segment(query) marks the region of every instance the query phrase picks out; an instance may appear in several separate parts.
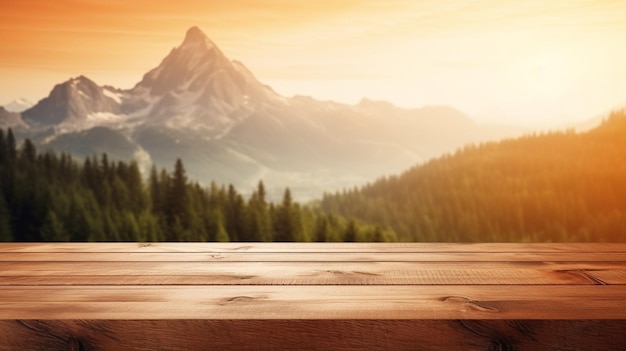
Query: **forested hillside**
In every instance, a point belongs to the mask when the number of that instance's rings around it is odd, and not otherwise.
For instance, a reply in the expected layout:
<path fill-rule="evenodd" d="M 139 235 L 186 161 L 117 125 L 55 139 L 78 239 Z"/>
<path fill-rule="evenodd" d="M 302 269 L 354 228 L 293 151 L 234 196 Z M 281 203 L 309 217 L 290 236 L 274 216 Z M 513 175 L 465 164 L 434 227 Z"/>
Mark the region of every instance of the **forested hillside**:
<path fill-rule="evenodd" d="M 178 160 L 173 171 L 152 169 L 146 181 L 135 162 L 127 163 L 110 161 L 106 154 L 89 158 L 79 163 L 66 154 L 57 155 L 51 152 L 38 153 L 33 143 L 27 139 L 19 148 L 11 130 L 0 130 L 0 241 L 390 241 L 395 240 L 395 234 L 391 231 L 316 211 L 292 201 L 290 191 L 286 189 L 281 203 L 275 204 L 267 202 L 263 183 L 259 183 L 255 192 L 247 200 L 232 186 L 225 187 L 212 184 L 208 189 L 187 179 L 182 161 Z"/>
<path fill-rule="evenodd" d="M 626 113 L 616 111 L 601 126 L 587 133 L 578 134 L 572 131 L 535 134 L 516 139 L 470 146 L 415 167 L 401 175 L 382 179 L 363 188 L 325 196 L 321 206 L 327 212 L 356 218 L 380 225 L 388 225 L 396 231 L 399 241 L 495 241 L 516 242 L 535 241 L 539 242 L 562 241 L 626 241 Z"/>

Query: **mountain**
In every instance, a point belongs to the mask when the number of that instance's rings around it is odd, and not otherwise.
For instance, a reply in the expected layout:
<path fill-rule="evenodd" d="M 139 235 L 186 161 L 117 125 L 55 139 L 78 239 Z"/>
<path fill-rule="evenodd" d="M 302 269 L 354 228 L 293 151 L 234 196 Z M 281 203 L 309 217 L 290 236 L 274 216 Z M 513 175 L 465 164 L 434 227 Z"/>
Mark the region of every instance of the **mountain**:
<path fill-rule="evenodd" d="M 35 105 L 31 102 L 23 98 L 19 98 L 19 99 L 14 100 L 4 105 L 4 107 L 7 111 L 19 113 Z"/>
<path fill-rule="evenodd" d="M 54 86 L 49 96 L 21 114 L 26 129 L 19 136 L 32 138 L 39 147 L 69 152 L 81 157 L 93 152 L 106 152 L 119 159 L 138 158 L 144 170 L 153 163 L 160 167 L 170 167 L 179 158 L 184 160 L 190 177 L 206 184 L 211 182 L 230 183 L 245 191 L 255 187 L 259 179 L 263 179 L 271 195 L 281 194 L 285 186 L 291 187 L 296 198 L 303 199 L 319 196 L 323 192 L 356 185 L 382 175 L 400 171 L 415 163 L 454 149 L 468 142 L 497 138 L 519 132 L 512 129 L 500 129 L 476 124 L 460 111 L 442 105 L 413 109 L 397 108 L 389 103 L 364 99 L 357 106 L 318 100 L 305 96 L 283 97 L 261 82 L 240 62 L 228 59 L 216 45 L 197 27 L 192 27 L 187 32 L 181 45 L 173 49 L 158 66 L 152 69 L 131 89 L 123 90 L 108 86 L 100 86 L 83 75 Z"/>
<path fill-rule="evenodd" d="M 172 50 L 159 66 L 147 73 L 143 78 L 128 94 L 127 110 L 146 109 L 152 123 L 159 122 L 175 128 L 190 128 L 203 131 L 206 136 L 215 138 L 225 134 L 231 127 L 249 116 L 261 104 L 277 97 L 271 90 L 261 85 L 242 64 L 228 60 L 215 44 L 208 39 L 197 27 L 192 27 L 187 33 L 181 46 Z"/>
<path fill-rule="evenodd" d="M 526 242 L 626 241 L 626 134 L 626 111 L 612 113 L 598 128 L 580 134 L 573 131 L 528 135 L 519 138 L 470 146 L 414 167 L 400 175 L 384 178 L 361 188 L 323 197 L 321 205 L 326 212 L 366 221 L 375 225 L 388 224 L 403 241 L 465 241 Z"/>
<path fill-rule="evenodd" d="M 114 93 L 107 88 L 103 88 L 84 76 L 79 76 L 54 87 L 49 96 L 40 101 L 33 107 L 23 112 L 22 116 L 26 123 L 34 127 L 48 127 L 53 126 L 66 127 L 70 130 L 79 129 L 84 129 L 86 122 L 89 127 L 90 123 L 103 119 L 111 118 L 121 112 L 121 105 L 119 100 L 115 98 Z"/>
<path fill-rule="evenodd" d="M 27 127 L 27 126 L 22 119 L 20 114 L 15 112 L 11 112 L 7 110 L 2 106 L 0 106 L 0 129 L 13 128 L 23 128 Z"/>

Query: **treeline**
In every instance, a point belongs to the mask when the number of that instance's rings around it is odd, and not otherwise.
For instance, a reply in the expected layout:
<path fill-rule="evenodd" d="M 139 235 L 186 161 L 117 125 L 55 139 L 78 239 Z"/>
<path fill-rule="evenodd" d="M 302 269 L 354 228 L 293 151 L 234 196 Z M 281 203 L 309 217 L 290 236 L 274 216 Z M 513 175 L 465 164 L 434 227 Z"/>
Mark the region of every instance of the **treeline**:
<path fill-rule="evenodd" d="M 187 179 L 182 161 L 178 160 L 172 172 L 153 168 L 145 181 L 136 162 L 114 162 L 109 160 L 106 154 L 89 158 L 80 163 L 65 153 L 58 155 L 49 151 L 38 153 L 33 143 L 26 139 L 19 148 L 11 129 L 0 132 L 0 241 L 394 241 L 396 236 L 392 231 L 319 211 L 293 202 L 289 189 L 285 190 L 282 202 L 275 204 L 267 201 L 262 181 L 247 200 L 232 186 L 225 187 L 214 184 L 207 188 Z"/>
<path fill-rule="evenodd" d="M 456 152 L 415 167 L 401 175 L 382 179 L 362 188 L 325 196 L 321 206 L 325 211 L 359 219 L 380 225 L 389 225 L 398 235 L 399 241 L 466 241 L 519 242 L 626 241 L 626 113 L 614 113 L 597 129 L 581 134 L 570 131 L 528 135 L 517 139 L 466 147 Z"/>

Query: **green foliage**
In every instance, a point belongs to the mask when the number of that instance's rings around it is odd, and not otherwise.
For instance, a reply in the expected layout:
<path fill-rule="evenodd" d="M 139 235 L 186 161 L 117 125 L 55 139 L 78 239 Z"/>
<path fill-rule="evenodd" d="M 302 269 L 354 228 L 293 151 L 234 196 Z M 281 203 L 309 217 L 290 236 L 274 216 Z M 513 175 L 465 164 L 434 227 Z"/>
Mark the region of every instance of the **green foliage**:
<path fill-rule="evenodd" d="M 70 237 L 65 229 L 63 224 L 58 218 L 54 211 L 49 211 L 43 224 L 40 230 L 41 238 L 45 241 L 53 241 L 58 242 L 69 241 Z"/>
<path fill-rule="evenodd" d="M 3 195 L 0 191 L 0 241 L 13 241 L 9 219 L 10 219 L 10 213 Z"/>
<path fill-rule="evenodd" d="M 282 204 L 275 209 L 274 224 L 275 241 L 298 241 L 297 239 L 302 235 L 301 220 L 300 213 L 297 207 L 293 203 L 290 190 L 286 189 L 284 193 Z"/>
<path fill-rule="evenodd" d="M 249 201 L 246 213 L 247 215 L 246 222 L 248 226 L 247 232 L 251 234 L 250 241 L 255 241 L 268 242 L 273 240 L 273 233 L 271 220 L 268 203 L 265 198 L 266 194 L 263 182 L 259 182 L 256 192 L 251 197 Z"/>
<path fill-rule="evenodd" d="M 26 139 L 18 150 L 12 131 L 0 131 L 0 241 L 270 241 L 310 241 L 313 235 L 317 235 L 316 239 L 342 241 L 346 230 L 346 220 L 301 206 L 292 201 L 290 191 L 286 190 L 284 202 L 276 205 L 267 202 L 265 188 L 262 181 L 247 201 L 232 185 L 225 188 L 212 184 L 208 189 L 188 180 L 182 160 L 177 160 L 172 173 L 152 167 L 145 183 L 136 162 L 112 162 L 106 154 L 87 158 L 80 166 L 67 154 L 57 155 L 51 152 L 38 153 L 33 143 Z M 355 230 L 366 234 L 372 227 L 354 221 Z"/>
<path fill-rule="evenodd" d="M 598 129 L 579 134 L 572 131 L 528 135 L 517 139 L 468 146 L 451 155 L 446 155 L 415 167 L 400 176 L 384 178 L 363 188 L 325 196 L 320 206 L 325 211 L 383 226 L 389 225 L 402 241 L 492 241 L 501 242 L 626 241 L 626 134 L 626 113 L 613 113 Z M 383 239 L 377 232 L 373 237 Z"/>

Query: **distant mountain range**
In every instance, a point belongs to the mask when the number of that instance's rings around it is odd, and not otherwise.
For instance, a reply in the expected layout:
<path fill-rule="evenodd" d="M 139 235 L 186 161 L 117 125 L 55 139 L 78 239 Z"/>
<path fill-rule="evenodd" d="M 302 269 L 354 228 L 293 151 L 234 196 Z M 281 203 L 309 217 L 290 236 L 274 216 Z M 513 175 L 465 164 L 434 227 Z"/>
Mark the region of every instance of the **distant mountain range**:
<path fill-rule="evenodd" d="M 452 150 L 467 143 L 510 136 L 520 131 L 509 128 L 478 125 L 461 112 L 451 107 L 435 106 L 412 109 L 398 108 L 386 102 L 365 99 L 356 105 L 317 100 L 306 96 L 284 97 L 259 82 L 242 63 L 228 59 L 212 41 L 196 26 L 187 31 L 182 44 L 170 52 L 157 67 L 151 70 L 131 89 L 123 90 L 108 86 L 100 86 L 83 75 L 54 86 L 48 97 L 20 112 L 20 108 L 0 108 L 0 128 L 13 127 L 18 137 L 29 137 L 41 148 L 68 152 L 80 158 L 106 152 L 110 158 L 124 160 L 136 158 L 145 170 L 152 164 L 170 168 L 178 157 L 183 160 L 190 178 L 206 184 L 212 181 L 232 184 L 243 190 L 252 189 L 261 178 L 270 190 L 280 191 L 288 185 L 297 198 L 304 199 L 319 196 L 323 192 L 356 185 L 383 175 L 399 172 L 419 162 Z"/>

